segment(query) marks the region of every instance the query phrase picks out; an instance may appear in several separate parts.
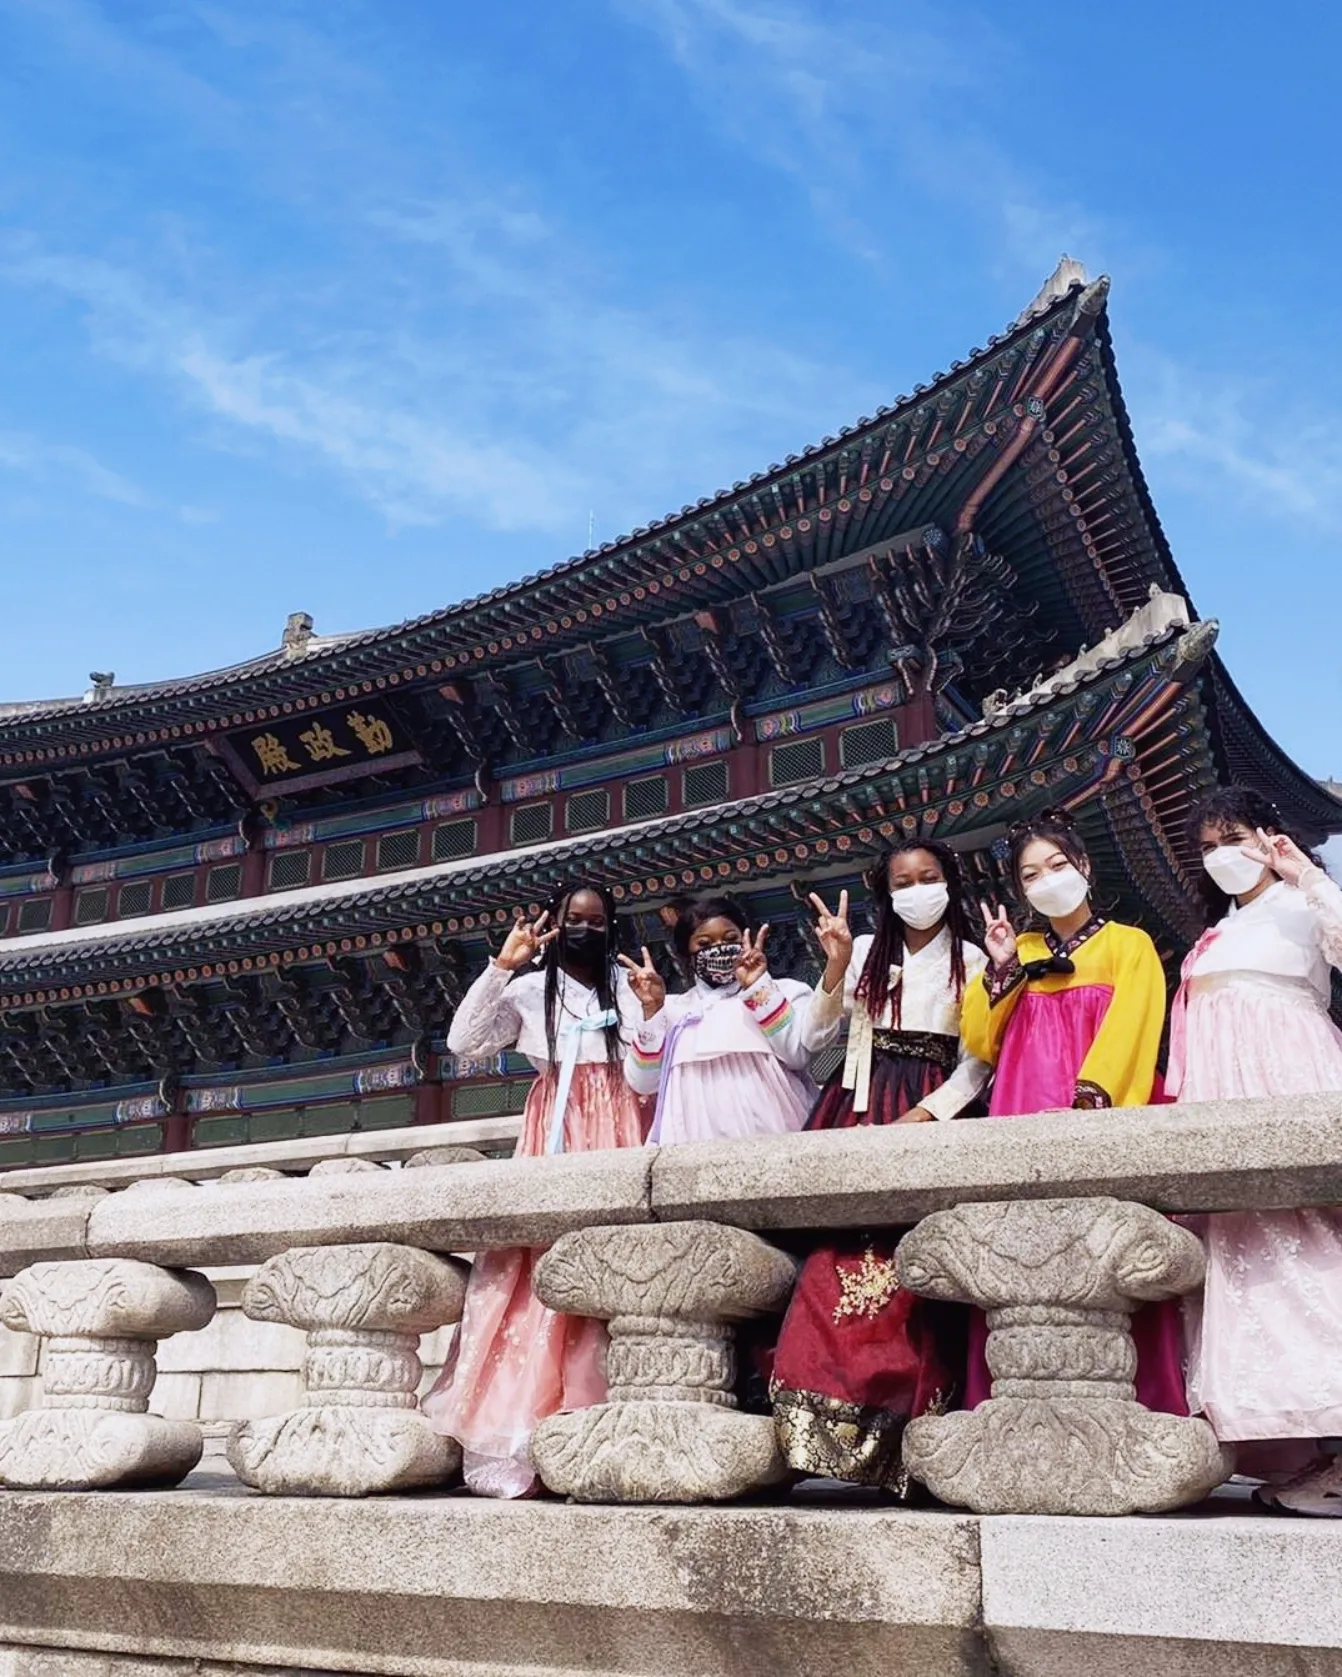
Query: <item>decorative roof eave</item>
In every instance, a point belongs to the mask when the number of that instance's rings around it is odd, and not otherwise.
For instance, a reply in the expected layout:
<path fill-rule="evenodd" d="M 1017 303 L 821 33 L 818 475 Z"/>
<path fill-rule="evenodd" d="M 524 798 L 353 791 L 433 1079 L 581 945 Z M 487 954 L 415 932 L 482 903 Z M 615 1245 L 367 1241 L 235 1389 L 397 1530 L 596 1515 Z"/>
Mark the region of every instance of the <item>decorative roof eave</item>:
<path fill-rule="evenodd" d="M 623 905 L 648 905 L 680 891 L 774 876 L 839 869 L 898 831 L 968 832 L 984 825 L 995 802 L 1006 802 L 1016 812 L 1061 798 L 1073 801 L 1125 770 L 1139 735 L 1152 728 L 1201 667 L 1215 638 L 1214 624 L 1177 628 L 1094 667 L 1039 699 L 1009 703 L 988 720 L 909 751 L 873 769 L 856 770 L 711 809 L 471 863 L 420 870 L 371 889 L 327 890 L 317 903 L 263 899 L 238 914 L 153 931 L 123 927 L 117 935 L 59 943 L 47 938 L 0 944 L 0 1007 L 29 1007 L 131 993 L 149 984 L 178 985 L 438 937 L 483 935 L 579 873 L 609 880 Z"/>
<path fill-rule="evenodd" d="M 0 710 L 0 767 L 11 772 L 39 763 L 190 740 L 286 711 L 339 702 L 339 690 L 369 692 L 473 669 L 488 661 L 524 660 L 582 645 L 613 627 L 632 631 L 651 616 L 672 617 L 824 560 L 826 550 L 864 545 L 848 525 L 869 519 L 877 500 L 912 496 L 936 473 L 951 470 L 986 440 L 1003 450 L 1028 415 L 1030 386 L 1062 337 L 1077 326 L 1081 301 L 1098 295 L 1100 307 L 1086 311 L 1085 331 L 1103 319 L 1107 281 L 1083 291 L 1076 285 L 914 393 L 767 471 L 618 541 L 499 590 L 403 624 L 344 636 L 333 647 L 313 640 L 299 656 L 286 649 L 222 671 L 141 687 L 95 700 L 23 705 L 8 719 Z M 910 452 L 896 463 L 875 461 L 875 451 L 895 437 L 908 443 Z M 999 372 L 992 413 L 971 415 L 974 401 L 992 382 L 992 368 Z M 788 567 L 788 552 L 813 533 L 805 558 Z M 738 566 L 751 572 L 742 583 L 731 574 Z"/>
<path fill-rule="evenodd" d="M 1218 655 L 1209 662 L 1208 681 L 1215 720 L 1220 772 L 1225 778 L 1254 786 L 1277 804 L 1285 821 L 1315 840 L 1342 831 L 1342 803 L 1326 786 L 1306 774 L 1269 735 L 1240 692 Z"/>

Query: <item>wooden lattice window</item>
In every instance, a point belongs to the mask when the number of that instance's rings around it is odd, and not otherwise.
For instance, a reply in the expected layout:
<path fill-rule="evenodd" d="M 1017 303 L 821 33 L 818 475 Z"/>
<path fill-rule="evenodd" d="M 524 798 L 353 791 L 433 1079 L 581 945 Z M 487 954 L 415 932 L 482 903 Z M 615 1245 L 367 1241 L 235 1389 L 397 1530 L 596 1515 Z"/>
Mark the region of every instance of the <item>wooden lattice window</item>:
<path fill-rule="evenodd" d="M 382 871 L 413 867 L 418 862 L 420 838 L 419 829 L 411 828 L 384 835 L 377 842 L 377 868 Z"/>
<path fill-rule="evenodd" d="M 365 845 L 363 839 L 352 839 L 329 844 L 324 852 L 322 866 L 322 877 L 324 881 L 342 881 L 357 877 L 364 871 Z"/>
<path fill-rule="evenodd" d="M 770 781 L 773 786 L 790 784 L 821 776 L 825 771 L 824 738 L 816 737 L 784 742 L 774 747 L 770 759 Z"/>
<path fill-rule="evenodd" d="M 722 802 L 728 797 L 728 765 L 723 759 L 686 767 L 683 777 L 683 801 L 687 807 L 698 807 Z"/>
<path fill-rule="evenodd" d="M 882 717 L 849 727 L 840 734 L 840 753 L 842 766 L 847 769 L 883 762 L 895 756 L 898 750 L 898 738 L 895 720 L 891 717 Z"/>
<path fill-rule="evenodd" d="M 432 855 L 435 862 L 465 859 L 474 854 L 476 847 L 476 821 L 472 818 L 442 824 L 434 828 L 432 842 Z"/>

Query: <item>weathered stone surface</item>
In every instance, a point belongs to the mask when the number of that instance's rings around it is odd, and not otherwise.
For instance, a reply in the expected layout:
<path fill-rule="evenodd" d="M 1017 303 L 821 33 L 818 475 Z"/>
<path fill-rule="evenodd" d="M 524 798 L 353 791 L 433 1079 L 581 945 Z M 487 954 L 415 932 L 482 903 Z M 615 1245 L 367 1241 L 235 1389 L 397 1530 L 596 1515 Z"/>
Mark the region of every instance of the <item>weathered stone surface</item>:
<path fill-rule="evenodd" d="M 226 1422 L 233 1426 L 242 1421 L 278 1415 L 304 1403 L 305 1389 L 300 1371 L 270 1370 L 246 1372 L 207 1372 L 200 1375 L 201 1389 L 199 1415 L 202 1422 Z"/>
<path fill-rule="evenodd" d="M 11 1276 L 36 1262 L 79 1259 L 88 1255 L 88 1229 L 95 1201 L 85 1196 L 27 1200 L 5 1196 L 0 1206 L 0 1277 Z"/>
<path fill-rule="evenodd" d="M 243 1297 L 243 1312 L 256 1321 L 284 1323 L 310 1331 L 329 1328 L 361 1328 L 419 1334 L 460 1318 L 465 1289 L 465 1273 L 462 1266 L 412 1247 L 376 1242 L 337 1246 L 297 1247 L 269 1260 L 246 1287 Z"/>
<path fill-rule="evenodd" d="M 170 1176 L 150 1176 L 128 1182 L 121 1192 L 137 1196 L 147 1193 L 169 1193 L 182 1194 L 193 1191 L 197 1187 L 195 1183 L 182 1177 Z"/>
<path fill-rule="evenodd" d="M 897 1260 L 901 1284 L 925 1296 L 974 1303 L 988 1309 L 1011 1305 L 1059 1305 L 1111 1312 L 1131 1308 L 1132 1301 L 1171 1298 L 1190 1291 L 1202 1282 L 1206 1263 L 1201 1244 L 1194 1235 L 1146 1207 L 1102 1196 L 1088 1199 L 1054 1199 L 961 1205 L 925 1218 L 900 1244 Z"/>
<path fill-rule="evenodd" d="M 130 1339 L 155 1339 L 203 1327 L 212 1317 L 216 1302 L 213 1288 L 203 1276 L 192 1272 L 168 1272 L 150 1264 L 128 1259 L 96 1259 L 74 1262 L 35 1263 L 10 1281 L 0 1296 L 0 1323 L 11 1328 L 48 1336 L 88 1335 Z"/>
<path fill-rule="evenodd" d="M 23 1331 L 0 1327 L 0 1378 L 31 1376 L 37 1372 L 40 1341 L 39 1337 Z"/>
<path fill-rule="evenodd" d="M 60 1186 L 54 1189 L 50 1196 L 53 1200 L 66 1198 L 77 1199 L 98 1199 L 110 1192 L 110 1188 L 94 1183 L 79 1183 Z"/>
<path fill-rule="evenodd" d="M 487 1156 L 477 1149 L 467 1146 L 441 1146 L 419 1150 L 404 1160 L 404 1169 L 431 1167 L 485 1162 Z"/>
<path fill-rule="evenodd" d="M 202 1440 L 198 1426 L 145 1414 L 156 1376 L 154 1353 L 157 1337 L 204 1325 L 214 1311 L 215 1295 L 210 1283 L 200 1274 L 166 1272 L 129 1260 L 88 1260 L 37 1264 L 17 1275 L 0 1296 L 0 1322 L 44 1336 L 43 1404 L 0 1426 L 0 1483 L 18 1488 L 94 1488 L 103 1486 L 173 1484 L 186 1475 L 201 1458 Z"/>
<path fill-rule="evenodd" d="M 532 1440 L 532 1457 L 547 1488 L 581 1502 L 699 1502 L 728 1500 L 781 1481 L 789 1471 L 780 1451 L 772 1416 L 746 1416 L 734 1410 L 688 1401 L 619 1401 L 554 1416 L 542 1422 Z"/>
<path fill-rule="evenodd" d="M 305 1337 L 299 1329 L 275 1322 L 250 1319 L 239 1307 L 217 1309 L 212 1321 L 199 1331 L 178 1334 L 161 1344 L 156 1358 L 161 1372 L 227 1373 L 250 1371 L 296 1371 L 301 1368 L 305 1350 Z"/>
<path fill-rule="evenodd" d="M 909 1424 L 904 1441 L 905 1466 L 943 1500 L 985 1513 L 1117 1514 L 1166 1510 L 1200 1500 L 1232 1470 L 1207 1423 L 1148 1411 L 1135 1402 L 1135 1356 L 1128 1315 L 1135 1301 L 1174 1297 L 1201 1282 L 1205 1260 L 1196 1238 L 1144 1206 L 1100 1198 L 963 1205 L 925 1218 L 899 1245 L 900 1283 L 930 1297 L 974 1303 L 986 1308 L 993 1397 L 973 1411 L 922 1417 Z"/>
<path fill-rule="evenodd" d="M 305 1407 L 286 1414 L 242 1422 L 228 1442 L 228 1460 L 243 1482 L 270 1493 L 355 1496 L 440 1483 L 461 1463 L 458 1445 L 436 1434 L 416 1405 L 423 1368 L 418 1355 L 418 1336 L 459 1318 L 466 1290 L 463 1267 L 414 1248 L 367 1242 L 356 1246 L 297 1248 L 270 1260 L 245 1288 L 242 1307 L 253 1319 L 291 1324 L 309 1331 L 303 1367 Z"/>
<path fill-rule="evenodd" d="M 1254 1519 L 1243 1513 L 1115 1522 L 1078 1519 L 1000 1518 L 981 1522 L 984 1621 L 995 1670 L 1021 1677 L 1213 1677 L 1336 1677 L 1342 1670 L 1342 1628 L 1336 1592 L 1342 1588 L 1342 1549 L 1331 1521 Z"/>
<path fill-rule="evenodd" d="M 652 1160 L 651 1201 L 658 1219 L 703 1218 L 759 1230 L 903 1225 L 964 1201 L 1037 1199 L 1110 1194 L 1172 1212 L 1337 1203 L 1342 1172 L 1342 1100 L 1324 1095 L 1277 1101 L 1235 1101 L 1089 1112 L 1062 1112 L 1013 1118 L 1011 1125 L 967 1123 L 871 1128 L 684 1145 L 658 1150 Z"/>
<path fill-rule="evenodd" d="M 736 1319 L 782 1309 L 794 1283 L 797 1265 L 790 1257 L 740 1229 L 696 1220 L 637 1228 L 589 1228 L 561 1237 L 537 1264 L 533 1281 L 539 1297 L 557 1311 L 605 1318 L 627 1315 Z"/>
<path fill-rule="evenodd" d="M 202 1378 L 198 1373 L 158 1373 L 149 1397 L 149 1412 L 171 1420 L 199 1420 Z"/>
<path fill-rule="evenodd" d="M 8 1500 L 0 1526 L 0 1642 L 27 1641 L 176 1657 L 402 1677 L 621 1677 L 979 1677 L 983 1668 L 973 1639 L 979 1604 L 975 1523 L 968 1518 L 881 1510 L 768 1508 L 605 1508 L 436 1496 L 343 1502 L 204 1495 L 187 1491 L 159 1497 L 27 1496 Z"/>
<path fill-rule="evenodd" d="M 466 1170 L 453 1166 L 252 1183 L 223 1192 L 153 1197 L 152 1212 L 140 1197 L 114 1194 L 88 1209 L 88 1246 L 96 1256 L 134 1256 L 169 1265 L 257 1263 L 297 1245 L 390 1241 L 435 1252 L 467 1251 L 516 1245 L 547 1245 L 569 1230 L 594 1224 L 648 1223 L 647 1184 L 649 1161 L 644 1149 L 631 1148 L 545 1158 L 487 1162 Z M 4 1218 L 0 1218 L 0 1260 L 3 1255 Z"/>
<path fill-rule="evenodd" d="M 110 1654 L 11 1646 L 0 1648 L 0 1677 L 337 1677 L 333 1672 L 313 1673 L 311 1668 L 241 1665 L 231 1662 L 162 1659 L 132 1654 Z"/>
<path fill-rule="evenodd" d="M 221 1185 L 240 1184 L 264 1181 L 283 1180 L 285 1173 L 272 1167 L 255 1165 L 239 1167 L 226 1171 L 214 1180 Z"/>
<path fill-rule="evenodd" d="M 783 1307 L 795 1278 L 795 1261 L 745 1231 L 706 1223 L 684 1222 L 641 1228 L 591 1228 L 565 1236 L 539 1261 L 533 1277 L 537 1295 L 553 1309 L 609 1319 L 608 1403 L 555 1417 L 542 1422 L 533 1439 L 532 1456 L 547 1487 L 581 1501 L 680 1502 L 726 1499 L 777 1482 L 787 1474 L 771 1419 L 736 1414 L 734 1332 L 729 1322 Z"/>
<path fill-rule="evenodd" d="M 83 1490 L 103 1487 L 170 1486 L 180 1482 L 199 1462 L 204 1444 L 199 1427 L 188 1421 L 171 1421 L 140 1412 L 54 1407 L 48 1390 L 48 1406 L 26 1411 L 0 1429 L 0 1484 L 12 1489 Z"/>
<path fill-rule="evenodd" d="M 332 1157 L 320 1161 L 313 1165 L 308 1174 L 312 1177 L 334 1176 L 376 1172 L 385 1169 L 379 1162 L 357 1157 Z"/>

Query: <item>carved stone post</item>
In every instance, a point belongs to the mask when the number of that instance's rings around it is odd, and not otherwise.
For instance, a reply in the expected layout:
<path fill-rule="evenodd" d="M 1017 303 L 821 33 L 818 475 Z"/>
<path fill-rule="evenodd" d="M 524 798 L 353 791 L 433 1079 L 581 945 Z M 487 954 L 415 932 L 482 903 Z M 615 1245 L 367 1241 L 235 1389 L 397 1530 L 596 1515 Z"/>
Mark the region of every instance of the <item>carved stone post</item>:
<path fill-rule="evenodd" d="M 905 1431 L 904 1459 L 909 1471 L 944 1501 L 980 1512 L 1108 1515 L 1169 1510 L 1198 1501 L 1233 1471 L 1207 1422 L 1150 1411 L 1135 1401 L 1136 1358 L 1130 1314 L 1139 1302 L 1173 1298 L 1199 1285 L 1205 1268 L 1199 1240 L 1148 1207 L 1106 1198 L 966 1204 L 925 1218 L 899 1243 L 898 1266 L 902 1285 L 929 1297 L 975 1303 L 987 1311 L 987 1354 L 994 1395 L 973 1411 L 917 1418 Z"/>
<path fill-rule="evenodd" d="M 46 1338 L 43 1404 L 0 1426 L 0 1483 L 15 1488 L 75 1489 L 176 1484 L 198 1464 L 204 1446 L 201 1428 L 192 1422 L 168 1420 L 146 1413 L 156 1375 L 155 1350 L 158 1339 L 207 1326 L 215 1311 L 215 1290 L 203 1276 L 126 1259 L 39 1262 L 13 1278 L 0 1301 L 0 1323 Z"/>
<path fill-rule="evenodd" d="M 418 1409 L 416 1394 L 422 1371 L 418 1351 L 419 1335 L 460 1318 L 465 1292 L 464 1267 L 413 1247 L 382 1243 L 297 1247 L 269 1260 L 248 1283 L 241 1308 L 251 1319 L 284 1323 L 307 1330 L 304 1407 L 285 1414 L 239 1423 L 228 1441 L 227 1457 L 241 1481 L 267 1493 L 355 1496 L 440 1483 L 459 1467 L 459 1446 L 436 1433 Z"/>
<path fill-rule="evenodd" d="M 787 1474 L 771 1418 L 740 1414 L 734 1393 L 736 1363 L 733 1321 L 783 1309 L 795 1279 L 794 1260 L 748 1232 L 707 1222 L 687 1221 L 653 1226 L 592 1228 L 563 1235 L 537 1265 L 533 1281 L 541 1300 L 555 1310 L 609 1320 L 608 1402 L 544 1420 L 533 1438 L 532 1455 L 541 1479 L 553 1491 L 589 1502 L 689 1502 L 727 1499 L 778 1481 Z"/>

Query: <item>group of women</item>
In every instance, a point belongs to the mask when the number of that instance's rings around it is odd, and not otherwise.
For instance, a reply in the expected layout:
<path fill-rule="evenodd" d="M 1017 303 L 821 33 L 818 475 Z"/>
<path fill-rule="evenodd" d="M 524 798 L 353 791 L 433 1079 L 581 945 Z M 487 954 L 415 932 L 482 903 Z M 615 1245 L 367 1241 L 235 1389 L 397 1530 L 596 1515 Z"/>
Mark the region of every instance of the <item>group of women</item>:
<path fill-rule="evenodd" d="M 603 888 L 578 883 L 532 923 L 520 920 L 454 1015 L 449 1048 L 472 1059 L 515 1047 L 536 1066 L 517 1151 L 529 1155 L 840 1128 L 1239 1097 L 1342 1091 L 1342 1037 L 1329 1018 L 1331 967 L 1342 966 L 1342 893 L 1258 793 L 1234 786 L 1205 799 L 1192 820 L 1209 927 L 1187 956 L 1170 1018 L 1164 1085 L 1156 1067 L 1166 1023 L 1166 978 L 1150 937 L 1098 910 L 1091 860 L 1070 817 L 1050 810 L 1010 831 L 1006 874 L 1031 929 L 1018 931 L 1003 906 L 970 907 L 957 854 L 932 838 L 898 841 L 873 869 L 874 933 L 853 939 L 845 892 L 833 909 L 812 896 L 825 967 L 816 988 L 768 972 L 768 925 L 753 928 L 730 897 L 681 904 L 672 939 L 691 986 L 671 995 L 645 948 L 639 962 L 619 953 L 614 904 Z M 1342 1513 L 1342 1217 L 1342 1210 L 1217 1213 L 1196 1222 L 1209 1257 L 1204 1292 L 1178 1312 L 1149 1307 L 1135 1317 L 1139 1398 L 1153 1408 L 1205 1415 L 1275 1511 Z M 893 1257 L 901 1229 L 825 1238 L 808 1250 L 782 1329 L 759 1356 L 784 1451 L 793 1468 L 916 1497 L 899 1459 L 907 1419 L 989 1396 L 983 1317 L 912 1296 L 899 1287 Z M 548 1311 L 531 1290 L 532 1250 L 481 1253 L 473 1268 L 455 1354 L 423 1405 L 435 1427 L 462 1442 L 467 1486 L 484 1495 L 522 1496 L 536 1488 L 528 1441 L 544 1416 L 604 1400 L 604 1325 Z M 812 1056 L 837 1040 L 847 1019 L 847 1050 L 822 1090 L 810 1078 Z"/>

